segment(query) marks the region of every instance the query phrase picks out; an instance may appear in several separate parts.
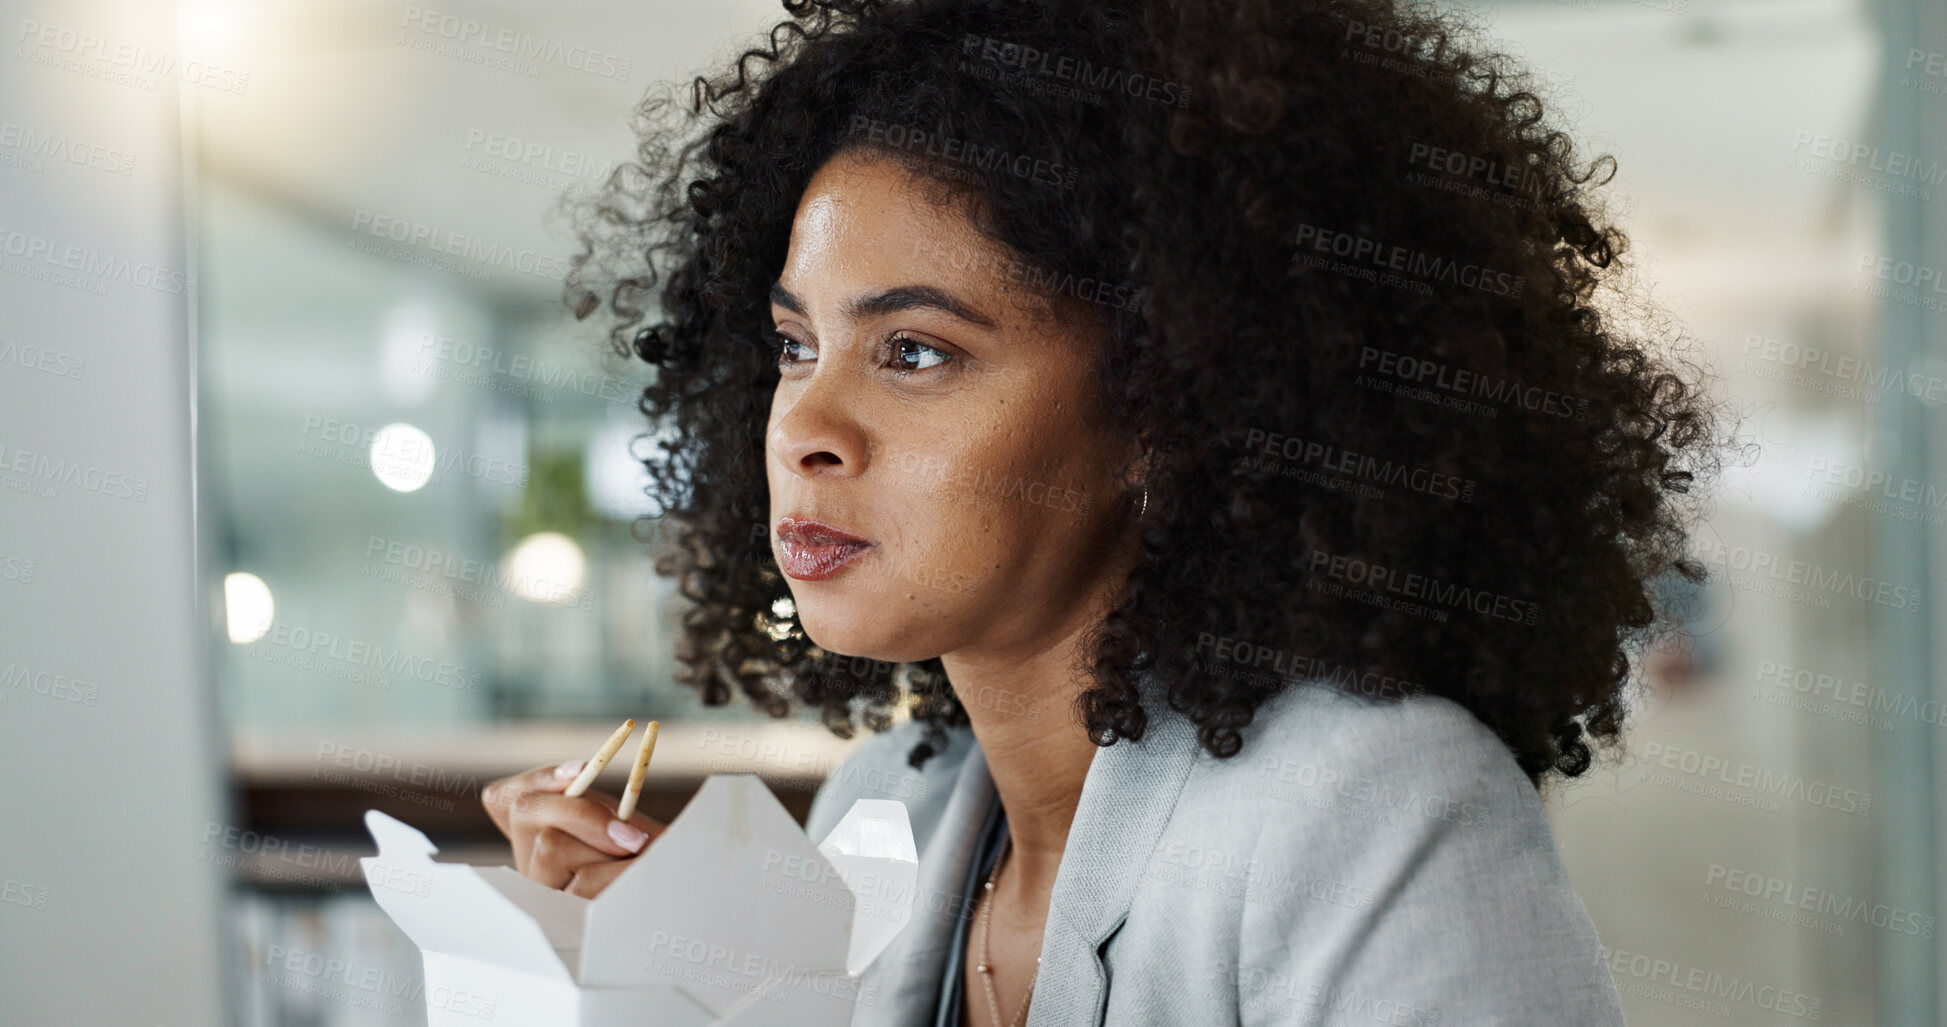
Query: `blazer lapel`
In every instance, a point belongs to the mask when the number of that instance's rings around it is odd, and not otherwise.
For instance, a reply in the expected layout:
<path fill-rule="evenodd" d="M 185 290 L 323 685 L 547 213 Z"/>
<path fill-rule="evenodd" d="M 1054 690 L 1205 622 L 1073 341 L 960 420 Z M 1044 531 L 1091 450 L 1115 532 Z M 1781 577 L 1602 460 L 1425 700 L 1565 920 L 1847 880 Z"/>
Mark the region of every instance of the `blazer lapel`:
<path fill-rule="evenodd" d="M 1151 716 L 1141 743 L 1123 739 L 1096 752 L 1091 762 L 1052 891 L 1041 953 L 1040 971 L 1030 1002 L 1026 1027 L 1066 1027 L 1101 1024 L 1109 982 L 1101 950 L 1127 916 L 1150 855 L 1169 820 L 1199 751 L 1194 722 L 1174 711 L 1158 696 L 1144 702 Z"/>

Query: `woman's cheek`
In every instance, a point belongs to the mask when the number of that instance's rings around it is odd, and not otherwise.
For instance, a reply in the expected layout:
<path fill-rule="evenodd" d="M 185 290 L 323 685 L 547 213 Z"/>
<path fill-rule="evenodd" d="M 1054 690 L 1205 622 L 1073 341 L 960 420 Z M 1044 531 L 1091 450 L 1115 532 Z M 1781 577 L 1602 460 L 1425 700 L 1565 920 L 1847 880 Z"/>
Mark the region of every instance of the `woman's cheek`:
<path fill-rule="evenodd" d="M 987 592 L 990 586 L 982 574 L 997 563 L 994 546 L 1004 537 L 990 521 L 949 497 L 937 497 L 922 508 L 901 510 L 900 525 L 904 541 L 889 562 L 895 585 L 916 599 L 947 600 L 971 598 Z"/>
<path fill-rule="evenodd" d="M 932 592 L 954 597 L 971 598 L 982 592 L 982 583 L 974 572 L 940 561 L 918 561 L 907 565 L 903 577 L 907 583 Z"/>

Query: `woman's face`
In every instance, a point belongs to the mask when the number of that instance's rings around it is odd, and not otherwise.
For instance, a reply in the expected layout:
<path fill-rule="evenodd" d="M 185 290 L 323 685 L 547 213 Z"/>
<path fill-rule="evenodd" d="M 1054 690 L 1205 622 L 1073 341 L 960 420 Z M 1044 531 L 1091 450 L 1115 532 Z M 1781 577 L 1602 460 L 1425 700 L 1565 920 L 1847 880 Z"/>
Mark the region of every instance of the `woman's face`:
<path fill-rule="evenodd" d="M 836 654 L 912 662 L 958 652 L 1026 655 L 1046 648 L 1100 614 L 1092 604 L 1121 581 L 1128 517 L 1119 467 L 1136 452 L 1103 436 L 1089 407 L 1094 331 L 1008 277 L 1006 255 L 952 210 L 928 203 L 903 167 L 867 157 L 834 157 L 811 180 L 796 213 L 784 268 L 771 300 L 782 351 L 766 437 L 770 543 L 811 641 Z"/>

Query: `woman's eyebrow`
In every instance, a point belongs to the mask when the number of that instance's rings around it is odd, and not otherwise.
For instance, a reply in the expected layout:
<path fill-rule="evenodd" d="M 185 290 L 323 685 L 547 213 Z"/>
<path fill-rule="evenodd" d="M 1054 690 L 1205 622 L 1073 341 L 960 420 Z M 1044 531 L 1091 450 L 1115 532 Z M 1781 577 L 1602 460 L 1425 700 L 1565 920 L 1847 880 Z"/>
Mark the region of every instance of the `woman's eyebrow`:
<path fill-rule="evenodd" d="M 946 291 L 930 286 L 913 285 L 892 288 L 850 300 L 841 313 L 848 319 L 857 320 L 910 309 L 933 308 L 977 326 L 992 329 L 997 327 L 997 322 Z M 803 302 L 782 286 L 781 279 L 771 286 L 769 297 L 772 302 L 804 317 L 805 311 Z"/>

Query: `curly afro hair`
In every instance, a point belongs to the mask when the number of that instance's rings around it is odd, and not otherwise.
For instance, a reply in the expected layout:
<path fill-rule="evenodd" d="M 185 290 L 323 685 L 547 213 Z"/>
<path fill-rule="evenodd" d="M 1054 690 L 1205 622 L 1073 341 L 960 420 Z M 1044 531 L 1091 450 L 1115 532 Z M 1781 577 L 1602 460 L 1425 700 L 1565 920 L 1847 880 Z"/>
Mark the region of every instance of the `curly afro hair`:
<path fill-rule="evenodd" d="M 721 75 L 647 97 L 636 110 L 637 155 L 570 205 L 580 243 L 563 295 L 577 319 L 603 312 L 609 345 L 658 369 L 637 404 L 664 440 L 646 464 L 669 542 L 654 561 L 687 598 L 680 676 L 709 706 L 730 702 L 733 686 L 774 718 L 803 703 L 840 737 L 888 728 L 900 703 L 928 727 L 909 759 L 919 767 L 967 716 L 938 659 L 900 665 L 824 652 L 801 631 L 768 542 L 764 434 L 778 372 L 767 290 L 782 271 L 797 203 L 813 173 L 835 154 L 870 151 L 979 199 L 968 215 L 1042 285 L 1099 314 L 1098 401 L 1109 426 L 1148 452 L 1139 555 L 1118 606 L 1086 637 L 1089 683 L 1073 710 L 1098 746 L 1144 735 L 1143 674 L 1194 723 L 1212 756 L 1235 756 L 1258 706 L 1285 687 L 1328 687 L 1390 699 L 1426 692 L 1456 700 L 1496 732 L 1538 789 L 1550 773 L 1575 778 L 1621 736 L 1633 660 L 1676 625 L 1654 596 L 1677 576 L 1697 585 L 1706 571 L 1686 550 L 1706 478 L 1720 466 L 1724 420 L 1666 320 L 1631 302 L 1607 184 L 1614 160 L 1579 161 L 1569 138 L 1544 120 L 1543 89 L 1453 15 L 1386 0 L 784 0 L 788 17 Z"/>

